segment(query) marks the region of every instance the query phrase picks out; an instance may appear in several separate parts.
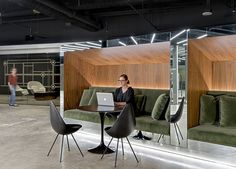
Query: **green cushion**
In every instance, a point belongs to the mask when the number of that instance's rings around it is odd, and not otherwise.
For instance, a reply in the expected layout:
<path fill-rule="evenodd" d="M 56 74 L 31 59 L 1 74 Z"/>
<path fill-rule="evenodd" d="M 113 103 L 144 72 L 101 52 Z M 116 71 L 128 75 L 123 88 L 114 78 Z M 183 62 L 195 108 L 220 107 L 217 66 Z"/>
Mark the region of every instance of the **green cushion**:
<path fill-rule="evenodd" d="M 146 96 L 145 109 L 145 111 L 146 113 L 151 115 L 151 113 L 155 104 L 156 101 L 159 96 L 164 93 L 169 93 L 169 91 L 168 90 L 164 90 L 150 89 L 140 89 L 141 93 L 141 94 Z"/>
<path fill-rule="evenodd" d="M 236 127 L 236 97 L 230 96 L 222 96 L 220 99 L 220 126 L 225 127 L 229 126 L 228 127 L 232 126 Z"/>
<path fill-rule="evenodd" d="M 64 112 L 64 117 L 69 118 L 76 119 L 84 121 L 94 122 L 96 123 L 100 123 L 100 117 L 98 112 L 92 112 L 84 111 L 76 109 L 71 109 Z M 113 124 L 116 119 L 116 117 L 112 116 L 109 117 L 109 119 L 106 115 L 105 118 L 105 124 L 109 125 Z"/>
<path fill-rule="evenodd" d="M 88 105 L 90 100 L 93 93 L 93 90 L 88 89 L 84 89 L 80 102 L 79 106 L 81 106 Z"/>
<path fill-rule="evenodd" d="M 143 114 L 144 110 L 145 100 L 145 96 L 143 95 L 136 95 L 134 96 L 135 98 L 136 108 L 136 112 L 135 116 L 137 117 L 143 115 L 144 113 Z"/>
<path fill-rule="evenodd" d="M 215 125 L 207 124 L 203 124 L 205 125 L 201 125 L 188 129 L 188 139 L 196 140 L 200 141 L 213 143 L 231 146 L 235 146 L 236 148 L 236 127 L 218 127 Z"/>
<path fill-rule="evenodd" d="M 159 120 L 159 118 L 160 118 L 162 114 L 165 110 L 166 105 L 169 99 L 169 96 L 166 94 L 161 94 L 157 99 L 153 108 L 151 115 L 153 119 Z"/>
<path fill-rule="evenodd" d="M 215 97 L 210 95 L 202 95 L 200 99 L 200 124 L 213 124 L 215 122 L 217 111 L 217 106 Z"/>
<path fill-rule="evenodd" d="M 165 120 L 155 120 L 150 116 L 143 116 L 139 117 L 136 117 L 136 129 L 139 130 L 149 132 L 161 134 L 170 135 L 170 127 L 169 123 Z"/>

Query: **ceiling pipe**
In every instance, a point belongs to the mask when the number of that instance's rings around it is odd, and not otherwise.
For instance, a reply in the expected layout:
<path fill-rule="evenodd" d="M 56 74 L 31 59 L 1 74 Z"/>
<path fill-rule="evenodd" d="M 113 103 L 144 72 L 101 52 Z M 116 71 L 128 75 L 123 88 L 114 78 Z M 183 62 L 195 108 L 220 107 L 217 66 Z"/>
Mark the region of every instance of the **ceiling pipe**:
<path fill-rule="evenodd" d="M 7 0 L 9 1 L 17 4 L 24 7 L 39 11 L 41 13 L 50 17 L 52 17 L 59 20 L 63 20 L 67 22 L 71 22 L 73 26 L 74 25 L 89 31 L 97 31 L 102 29 L 102 28 L 101 24 L 88 18 L 85 18 L 85 16 L 80 16 L 74 12 L 51 1 L 42 1 L 40 2 L 36 0 Z M 44 3 L 44 4 L 41 3 L 45 2 Z"/>
<path fill-rule="evenodd" d="M 54 10 L 63 14 L 72 19 L 78 20 L 78 21 L 88 25 L 88 26 L 93 27 L 93 28 L 98 30 L 101 29 L 101 24 L 100 24 L 96 22 L 91 20 L 92 19 L 87 18 L 84 16 L 80 16 L 73 11 L 64 7 L 65 6 L 62 6 L 50 0 L 35 0 L 38 2 Z"/>

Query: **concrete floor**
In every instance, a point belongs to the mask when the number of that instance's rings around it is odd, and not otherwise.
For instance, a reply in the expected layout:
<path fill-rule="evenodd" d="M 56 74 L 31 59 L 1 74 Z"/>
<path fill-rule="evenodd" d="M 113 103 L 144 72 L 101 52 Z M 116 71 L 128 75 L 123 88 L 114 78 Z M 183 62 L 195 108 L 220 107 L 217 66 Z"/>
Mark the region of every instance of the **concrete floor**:
<path fill-rule="evenodd" d="M 29 95 L 25 96 L 16 96 L 16 103 L 20 105 L 39 105 L 48 106 L 48 101 L 40 100 L 41 101 L 35 100 L 35 99 L 33 95 Z M 2 95 L 1 93 L 0 98 L 0 104 L 8 104 L 9 102 L 9 95 Z M 53 100 L 55 104 L 59 106 L 60 104 L 60 97 L 57 97 L 57 98 Z"/>
<path fill-rule="evenodd" d="M 46 156 L 49 149 L 56 134 L 52 129 L 49 122 L 49 106 L 39 106 L 21 105 L 18 107 L 10 107 L 5 104 L 0 104 L 0 136 L 0 169 L 80 169 L 107 169 L 114 168 L 114 164 L 115 154 L 106 155 L 103 160 L 100 160 L 100 155 L 98 155 L 87 152 L 87 148 L 95 147 L 98 143 L 100 139 L 99 128 L 99 124 L 97 124 L 82 122 L 83 128 L 78 132 L 74 134 L 85 156 L 83 159 L 80 154 L 71 137 L 70 139 L 71 150 L 69 153 L 65 143 L 65 149 L 63 162 L 59 163 L 59 140 L 55 145 L 49 157 Z M 221 162 L 217 163 L 207 160 L 201 160 L 201 158 L 194 158 L 184 155 L 178 155 L 182 150 L 177 147 L 159 144 L 153 142 L 141 141 L 136 141 L 130 138 L 134 148 L 141 163 L 137 164 L 126 142 L 125 143 L 125 154 L 124 158 L 119 150 L 117 169 L 135 168 L 139 169 L 143 168 L 148 169 L 198 169 L 203 168 L 212 169 L 210 168 L 219 169 L 234 168 L 232 167 L 223 165 Z M 106 136 L 104 141 L 108 143 L 110 137 Z M 114 141 L 111 148 L 115 148 L 115 142 Z M 187 150 L 183 150 L 184 153 Z"/>

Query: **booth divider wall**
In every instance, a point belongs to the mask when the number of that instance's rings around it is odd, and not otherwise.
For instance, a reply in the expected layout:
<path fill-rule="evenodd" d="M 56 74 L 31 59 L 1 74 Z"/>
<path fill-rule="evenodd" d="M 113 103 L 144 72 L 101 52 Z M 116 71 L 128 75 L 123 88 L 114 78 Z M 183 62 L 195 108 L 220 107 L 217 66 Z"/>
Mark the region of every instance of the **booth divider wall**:
<path fill-rule="evenodd" d="M 199 124 L 200 101 L 200 96 L 208 91 L 216 90 L 225 91 L 236 91 L 236 35 L 231 35 L 229 36 L 209 37 L 209 38 L 189 40 L 188 47 L 188 128 L 196 126 Z"/>
<path fill-rule="evenodd" d="M 170 69 L 169 66 L 169 49 L 170 47 L 169 42 L 162 42 L 158 43 L 121 47 L 118 47 L 84 50 L 85 51 L 65 52 L 64 63 L 64 75 L 65 73 L 64 82 L 65 110 L 74 108 L 78 107 L 83 90 L 92 86 L 118 87 L 117 78 L 123 73 L 127 74 L 133 88 L 165 89 L 169 90 L 169 83 L 170 85 L 169 76 Z"/>

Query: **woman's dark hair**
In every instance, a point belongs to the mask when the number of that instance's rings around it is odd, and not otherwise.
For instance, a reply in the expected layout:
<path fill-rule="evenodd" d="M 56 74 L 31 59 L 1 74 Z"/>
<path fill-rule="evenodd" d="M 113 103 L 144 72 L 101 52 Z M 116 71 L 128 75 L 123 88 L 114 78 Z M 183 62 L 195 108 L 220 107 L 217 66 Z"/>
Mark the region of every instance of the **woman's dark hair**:
<path fill-rule="evenodd" d="M 130 84 L 130 80 L 129 82 L 128 77 L 126 74 L 123 74 L 119 76 L 122 77 L 127 81 L 127 84 Z"/>

